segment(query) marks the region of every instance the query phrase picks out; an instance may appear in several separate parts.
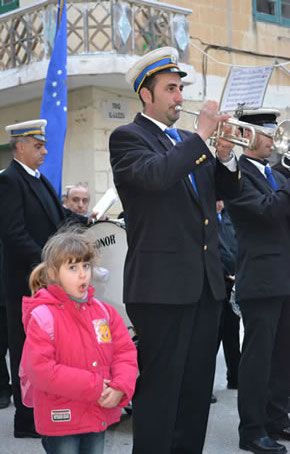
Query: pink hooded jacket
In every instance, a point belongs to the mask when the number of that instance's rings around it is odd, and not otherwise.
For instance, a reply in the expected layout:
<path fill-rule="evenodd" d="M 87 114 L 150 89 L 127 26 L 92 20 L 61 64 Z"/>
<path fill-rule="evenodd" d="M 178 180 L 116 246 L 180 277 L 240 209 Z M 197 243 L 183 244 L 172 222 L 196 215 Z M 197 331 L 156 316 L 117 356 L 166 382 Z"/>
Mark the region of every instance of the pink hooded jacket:
<path fill-rule="evenodd" d="M 121 407 L 127 405 L 131 399 L 134 391 L 137 374 L 137 358 L 136 349 L 121 317 L 114 308 L 93 298 L 94 289 L 90 286 L 88 303 L 75 304 L 59 286 L 52 285 L 45 289 L 41 289 L 32 297 L 23 297 L 23 322 L 27 337 L 24 346 L 19 373 L 20 377 L 24 404 L 34 407 L 34 417 L 37 432 L 43 435 L 55 436 L 104 431 L 110 425 L 120 419 Z M 103 389 L 104 378 L 111 380 L 110 387 L 123 391 L 124 395 L 119 407 L 109 409 L 103 408 L 97 404 Z"/>

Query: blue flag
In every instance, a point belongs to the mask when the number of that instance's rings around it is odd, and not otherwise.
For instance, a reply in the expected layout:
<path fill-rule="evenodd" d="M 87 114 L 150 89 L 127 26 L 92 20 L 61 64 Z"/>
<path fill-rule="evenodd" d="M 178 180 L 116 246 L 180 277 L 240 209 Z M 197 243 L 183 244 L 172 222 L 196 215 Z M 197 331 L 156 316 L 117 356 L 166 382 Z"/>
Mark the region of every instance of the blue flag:
<path fill-rule="evenodd" d="M 54 187 L 59 197 L 61 197 L 62 185 L 62 173 L 63 153 L 66 133 L 67 121 L 67 85 L 66 87 L 67 73 L 66 65 L 67 63 L 67 29 L 66 6 L 66 0 L 58 0 L 58 15 L 57 26 L 54 45 L 48 69 L 42 101 L 40 118 L 47 120 L 46 133 L 47 142 L 46 147 L 48 151 L 44 164 L 40 168 L 41 172 L 47 177 Z"/>

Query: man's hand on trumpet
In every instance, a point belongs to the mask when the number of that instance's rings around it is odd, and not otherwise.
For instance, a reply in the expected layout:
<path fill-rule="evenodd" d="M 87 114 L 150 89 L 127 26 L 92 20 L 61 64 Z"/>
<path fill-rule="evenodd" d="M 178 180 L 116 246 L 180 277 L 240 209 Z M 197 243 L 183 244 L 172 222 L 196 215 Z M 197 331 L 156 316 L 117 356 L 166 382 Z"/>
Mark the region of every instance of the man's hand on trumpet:
<path fill-rule="evenodd" d="M 218 128 L 218 124 L 229 119 L 229 114 L 219 114 L 218 109 L 218 103 L 215 101 L 206 101 L 203 105 L 200 111 L 199 116 L 198 125 L 196 131 L 204 141 L 211 137 Z"/>
<path fill-rule="evenodd" d="M 220 137 L 217 137 L 215 144 L 216 150 L 216 154 L 220 161 L 225 162 L 231 159 L 233 155 L 233 143 Z M 232 134 L 232 126 L 227 124 L 224 124 L 222 130 L 222 131 L 225 136 L 228 135 Z M 239 131 L 234 135 L 240 135 Z"/>

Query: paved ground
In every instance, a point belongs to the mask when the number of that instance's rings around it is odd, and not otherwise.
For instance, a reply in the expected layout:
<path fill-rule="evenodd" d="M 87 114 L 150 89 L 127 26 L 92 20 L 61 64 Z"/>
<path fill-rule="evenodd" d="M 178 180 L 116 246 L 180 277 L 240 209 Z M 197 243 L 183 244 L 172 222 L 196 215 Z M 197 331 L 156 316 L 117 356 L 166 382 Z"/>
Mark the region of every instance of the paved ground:
<path fill-rule="evenodd" d="M 211 405 L 210 417 L 209 422 L 206 442 L 203 454 L 242 454 L 246 452 L 238 449 L 238 438 L 237 434 L 238 418 L 236 406 L 236 391 L 228 390 L 225 387 L 226 383 L 225 378 L 225 367 L 222 353 L 220 350 L 218 357 L 214 391 L 218 399 L 216 404 Z M 24 440 L 14 439 L 12 432 L 13 406 L 11 405 L 8 409 L 0 410 L 0 454 L 44 454 L 39 440 L 22 439 Z M 107 432 L 105 454 L 131 454 L 131 417 L 125 414 L 122 418 L 121 422 Z M 290 453 L 290 442 L 284 443 Z"/>

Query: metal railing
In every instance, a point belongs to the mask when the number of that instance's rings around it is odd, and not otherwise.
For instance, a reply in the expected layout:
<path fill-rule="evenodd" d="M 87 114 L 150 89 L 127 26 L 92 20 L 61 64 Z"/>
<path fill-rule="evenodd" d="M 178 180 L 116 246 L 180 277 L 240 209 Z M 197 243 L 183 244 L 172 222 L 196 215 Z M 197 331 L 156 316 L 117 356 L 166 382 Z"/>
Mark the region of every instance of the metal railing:
<path fill-rule="evenodd" d="M 152 0 L 98 0 L 86 2 L 81 0 L 67 0 L 67 23 L 68 55 L 90 55 L 102 52 L 121 54 L 134 54 L 141 55 L 150 50 L 167 45 L 177 47 L 181 56 L 181 61 L 187 61 L 188 55 L 188 28 L 187 15 L 192 12 L 187 9 L 163 3 L 158 3 Z M 49 58 L 55 33 L 57 10 L 56 0 L 46 0 L 25 8 L 18 9 L 0 16 L 0 71 L 18 67 Z"/>

